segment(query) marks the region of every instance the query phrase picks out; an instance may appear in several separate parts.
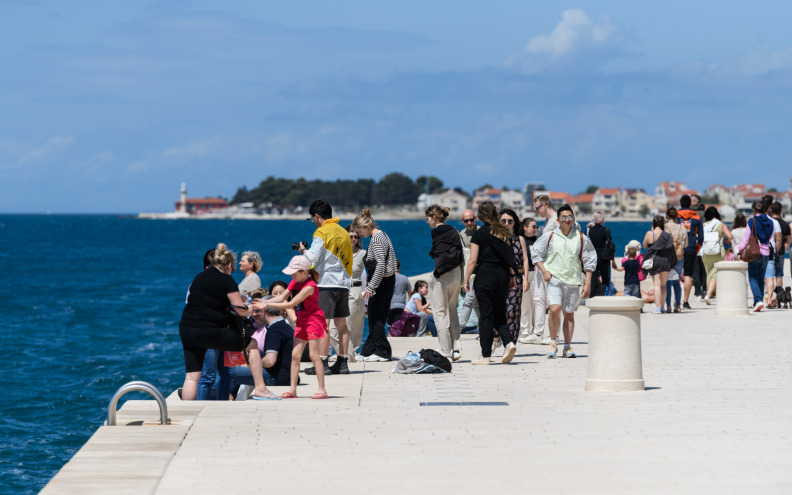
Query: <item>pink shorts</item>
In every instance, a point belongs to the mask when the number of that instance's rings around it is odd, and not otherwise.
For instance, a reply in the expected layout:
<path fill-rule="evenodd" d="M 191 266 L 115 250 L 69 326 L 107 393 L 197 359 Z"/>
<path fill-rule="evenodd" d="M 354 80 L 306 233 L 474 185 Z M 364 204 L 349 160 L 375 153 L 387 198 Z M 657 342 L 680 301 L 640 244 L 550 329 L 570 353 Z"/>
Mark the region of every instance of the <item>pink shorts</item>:
<path fill-rule="evenodd" d="M 325 320 L 318 321 L 316 320 L 310 320 L 307 322 L 298 321 L 295 329 L 295 333 L 294 337 L 306 341 L 322 338 L 327 332 Z"/>

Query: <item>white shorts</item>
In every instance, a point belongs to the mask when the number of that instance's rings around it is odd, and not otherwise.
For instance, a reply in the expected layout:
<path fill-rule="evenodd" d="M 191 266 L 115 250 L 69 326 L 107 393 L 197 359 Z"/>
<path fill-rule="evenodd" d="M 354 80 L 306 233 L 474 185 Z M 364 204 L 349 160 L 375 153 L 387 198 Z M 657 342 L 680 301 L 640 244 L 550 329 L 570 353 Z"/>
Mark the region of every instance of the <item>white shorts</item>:
<path fill-rule="evenodd" d="M 580 297 L 580 287 L 576 285 L 569 285 L 562 283 L 557 277 L 552 277 L 547 288 L 547 297 L 549 306 L 560 305 L 563 312 L 568 313 L 573 313 L 577 310 Z"/>

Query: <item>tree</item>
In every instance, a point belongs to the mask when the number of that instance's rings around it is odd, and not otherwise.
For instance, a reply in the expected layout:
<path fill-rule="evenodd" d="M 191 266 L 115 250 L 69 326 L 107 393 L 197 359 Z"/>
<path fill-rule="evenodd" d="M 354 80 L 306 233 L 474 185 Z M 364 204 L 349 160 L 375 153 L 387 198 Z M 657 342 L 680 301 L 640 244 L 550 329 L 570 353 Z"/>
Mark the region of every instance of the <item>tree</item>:
<path fill-rule="evenodd" d="M 415 203 L 421 191 L 418 185 L 405 175 L 398 172 L 394 172 L 387 175 L 380 180 L 375 189 L 376 193 L 375 197 L 377 202 L 389 206 L 402 204 Z"/>
<path fill-rule="evenodd" d="M 596 193 L 597 190 L 598 192 L 599 186 L 595 185 L 589 185 L 586 190 L 587 195 L 588 194 L 591 194 Z"/>
<path fill-rule="evenodd" d="M 485 184 L 478 188 L 477 190 L 484 190 L 493 188 L 492 184 L 486 183 Z"/>
<path fill-rule="evenodd" d="M 431 194 L 438 192 L 443 189 L 444 185 L 443 181 L 438 178 L 434 176 L 419 176 L 415 182 L 422 192 L 425 192 Z"/>
<path fill-rule="evenodd" d="M 640 216 L 645 217 L 647 217 L 649 215 L 650 211 L 649 205 L 643 204 L 641 207 L 639 211 Z"/>
<path fill-rule="evenodd" d="M 473 198 L 472 197 L 469 193 L 462 189 L 462 188 L 458 186 L 453 188 L 454 191 L 464 195 L 469 199 Z"/>
<path fill-rule="evenodd" d="M 776 193 L 778 192 L 777 188 L 773 187 L 772 187 L 768 189 L 768 193 Z"/>

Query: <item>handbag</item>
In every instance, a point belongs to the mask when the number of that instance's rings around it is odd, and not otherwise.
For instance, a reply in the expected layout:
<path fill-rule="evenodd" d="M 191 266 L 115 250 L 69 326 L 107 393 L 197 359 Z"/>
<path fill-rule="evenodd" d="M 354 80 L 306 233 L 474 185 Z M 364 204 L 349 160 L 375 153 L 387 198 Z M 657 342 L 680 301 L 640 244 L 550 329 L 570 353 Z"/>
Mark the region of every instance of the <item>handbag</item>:
<path fill-rule="evenodd" d="M 651 270 L 653 267 L 653 256 L 654 258 L 653 254 L 651 257 L 645 258 L 641 266 L 643 270 Z"/>
<path fill-rule="evenodd" d="M 761 256 L 760 250 L 760 246 L 755 231 L 752 230 L 747 244 L 745 248 L 740 252 L 741 260 L 749 263 L 757 259 Z"/>
<path fill-rule="evenodd" d="M 241 317 L 235 310 L 236 308 L 243 309 L 248 309 L 243 306 L 236 306 L 232 305 L 227 307 L 226 314 L 229 328 L 240 337 L 240 351 L 244 352 L 250 343 L 253 335 L 256 331 L 256 327 L 254 321 L 249 317 Z"/>

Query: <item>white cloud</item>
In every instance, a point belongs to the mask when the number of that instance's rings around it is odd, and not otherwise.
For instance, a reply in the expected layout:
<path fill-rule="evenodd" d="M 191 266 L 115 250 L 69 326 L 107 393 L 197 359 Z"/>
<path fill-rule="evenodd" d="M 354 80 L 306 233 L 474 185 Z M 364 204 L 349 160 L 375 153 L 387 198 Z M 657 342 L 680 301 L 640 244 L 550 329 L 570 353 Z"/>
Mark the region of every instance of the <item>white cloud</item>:
<path fill-rule="evenodd" d="M 574 70 L 595 68 L 605 60 L 623 56 L 624 37 L 620 28 L 606 16 L 600 16 L 597 20 L 593 20 L 581 9 L 571 9 L 563 12 L 560 20 L 552 33 L 537 36 L 531 39 L 521 51 L 510 56 L 505 62 L 505 66 L 516 68 L 527 74 L 534 74 L 549 70 Z"/>
<path fill-rule="evenodd" d="M 74 143 L 74 136 L 54 136 L 42 145 L 29 150 L 22 156 L 16 160 L 10 163 L 0 165 L 0 169 L 9 170 L 15 169 L 34 164 L 62 149 Z"/>

